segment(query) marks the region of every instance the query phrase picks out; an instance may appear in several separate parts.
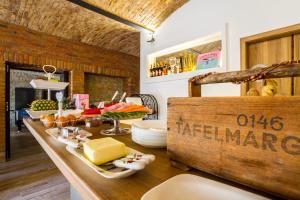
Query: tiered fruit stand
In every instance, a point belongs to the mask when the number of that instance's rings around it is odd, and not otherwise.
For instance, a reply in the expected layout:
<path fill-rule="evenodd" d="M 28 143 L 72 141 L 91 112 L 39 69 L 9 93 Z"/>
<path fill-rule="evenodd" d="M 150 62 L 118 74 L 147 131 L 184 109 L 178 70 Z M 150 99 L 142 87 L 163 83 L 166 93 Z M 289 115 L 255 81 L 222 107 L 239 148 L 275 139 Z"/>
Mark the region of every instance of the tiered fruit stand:
<path fill-rule="evenodd" d="M 49 90 L 48 91 L 48 100 L 50 100 L 51 94 L 51 90 L 58 91 L 64 90 L 69 84 L 68 82 L 57 82 L 51 81 L 56 71 L 57 70 L 55 66 L 49 65 L 45 65 L 43 66 L 43 70 L 45 73 L 45 78 L 46 76 L 48 80 L 35 79 L 30 82 L 31 86 L 35 89 Z M 30 116 L 33 119 L 39 119 L 40 116 L 44 114 L 53 114 L 57 112 L 57 110 L 37 111 L 30 110 L 26 110 L 26 111 Z M 47 68 L 51 68 L 54 70 L 51 72 L 47 71 L 46 67 Z"/>

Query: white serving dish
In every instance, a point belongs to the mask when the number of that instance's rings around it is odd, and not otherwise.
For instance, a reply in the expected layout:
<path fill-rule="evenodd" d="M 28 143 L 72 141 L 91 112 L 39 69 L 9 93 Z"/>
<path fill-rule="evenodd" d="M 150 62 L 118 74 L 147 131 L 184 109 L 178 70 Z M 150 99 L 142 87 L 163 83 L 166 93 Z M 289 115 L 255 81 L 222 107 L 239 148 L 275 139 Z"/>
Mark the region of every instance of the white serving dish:
<path fill-rule="evenodd" d="M 142 121 L 134 122 L 132 125 L 131 134 L 132 132 L 132 139 L 134 142 L 139 144 L 143 146 L 154 148 L 161 148 L 166 147 L 166 135 L 167 133 L 166 122 L 161 120 L 146 120 Z"/>
<path fill-rule="evenodd" d="M 109 179 L 120 178 L 124 178 L 136 173 L 137 170 L 128 169 L 114 166 L 111 162 L 104 164 L 98 166 L 89 161 L 84 155 L 83 150 L 81 149 L 74 148 L 70 146 L 67 146 L 66 148 L 68 152 L 69 152 L 80 159 L 82 161 L 96 172 L 102 176 Z M 127 147 L 126 146 L 128 153 L 133 153 L 142 154 L 142 153 L 131 148 Z"/>
<path fill-rule="evenodd" d="M 70 84 L 67 82 L 56 82 L 43 80 L 37 79 L 35 79 L 30 82 L 30 83 L 33 88 L 38 89 L 44 89 L 59 90 L 63 90 Z"/>
<path fill-rule="evenodd" d="M 205 178 L 199 176 L 188 174 L 182 174 L 171 178 L 157 186 L 151 189 L 151 190 L 144 194 L 141 200 L 160 200 L 164 199 L 177 200 L 226 200 L 224 199 L 233 200 L 267 200 L 268 198 L 234 187 L 226 184 Z"/>
<path fill-rule="evenodd" d="M 144 118 L 139 118 L 137 119 L 124 120 L 120 120 L 120 123 L 123 124 L 131 125 L 135 122 L 138 121 L 142 121 L 143 119 Z"/>
<path fill-rule="evenodd" d="M 58 110 L 53 110 L 37 111 L 33 111 L 29 109 L 26 109 L 26 111 L 32 119 L 40 119 L 40 118 L 41 115 L 56 114 L 57 116 Z M 82 112 L 84 111 L 77 109 L 79 110 L 63 110 L 62 115 L 62 116 L 66 116 L 70 114 L 71 114 L 77 117 L 80 117 Z"/>
<path fill-rule="evenodd" d="M 54 114 L 58 112 L 58 110 L 51 110 L 39 111 L 35 111 L 28 109 L 26 109 L 26 111 L 32 119 L 40 119 L 40 117 L 41 115 Z"/>

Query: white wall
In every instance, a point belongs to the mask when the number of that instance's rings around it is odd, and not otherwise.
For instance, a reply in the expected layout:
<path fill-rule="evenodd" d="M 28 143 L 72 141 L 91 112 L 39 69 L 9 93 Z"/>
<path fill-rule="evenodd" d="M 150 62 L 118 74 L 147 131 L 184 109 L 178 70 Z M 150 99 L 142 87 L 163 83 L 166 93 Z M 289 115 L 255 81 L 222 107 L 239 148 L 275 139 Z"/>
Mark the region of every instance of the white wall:
<path fill-rule="evenodd" d="M 300 11 L 299 13 L 300 4 L 300 0 L 208 0 L 190 0 L 189 2 L 170 16 L 159 28 L 156 32 L 154 45 L 146 42 L 146 33 L 141 33 L 141 93 L 147 93 L 154 94 L 159 103 L 160 115 L 162 119 L 166 118 L 166 106 L 168 97 L 188 96 L 188 89 L 187 80 L 179 80 L 166 82 L 150 83 L 146 81 L 147 68 L 146 57 L 149 54 L 178 44 L 196 39 L 222 30 L 226 21 L 228 24 L 228 70 L 240 70 L 240 38 L 275 29 L 295 24 L 300 22 Z M 202 96 L 229 96 L 240 95 L 240 90 L 239 86 L 231 84 L 216 84 L 203 87 Z"/>

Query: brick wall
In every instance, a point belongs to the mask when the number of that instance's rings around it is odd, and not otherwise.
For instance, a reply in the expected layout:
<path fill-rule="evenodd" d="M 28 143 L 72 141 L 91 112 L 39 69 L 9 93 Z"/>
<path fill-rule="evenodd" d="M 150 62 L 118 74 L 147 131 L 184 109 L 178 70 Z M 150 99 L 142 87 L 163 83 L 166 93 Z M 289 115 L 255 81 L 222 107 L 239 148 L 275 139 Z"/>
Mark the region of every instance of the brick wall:
<path fill-rule="evenodd" d="M 85 76 L 85 93 L 89 94 L 89 97 L 90 103 L 93 103 L 101 101 L 107 101 L 111 100 L 112 96 L 114 95 L 115 91 L 119 91 L 119 94 L 116 99 L 118 101 L 123 93 L 123 79 L 125 78 L 106 76 L 94 74 L 86 73 Z"/>
<path fill-rule="evenodd" d="M 23 27 L 10 24 L 0 21 L 0 121 L 0 160 L 4 160 L 5 142 L 5 79 L 5 62 L 12 62 L 22 64 L 36 65 L 41 66 L 47 64 L 56 66 L 61 70 L 70 71 L 70 93 L 84 93 L 84 74 L 85 72 L 89 73 L 120 77 L 124 78 L 124 85 L 123 89 L 130 94 L 135 93 L 139 91 L 139 58 L 134 56 L 114 51 L 107 50 L 97 47 L 88 45 L 78 42 L 73 42 L 27 29 Z"/>

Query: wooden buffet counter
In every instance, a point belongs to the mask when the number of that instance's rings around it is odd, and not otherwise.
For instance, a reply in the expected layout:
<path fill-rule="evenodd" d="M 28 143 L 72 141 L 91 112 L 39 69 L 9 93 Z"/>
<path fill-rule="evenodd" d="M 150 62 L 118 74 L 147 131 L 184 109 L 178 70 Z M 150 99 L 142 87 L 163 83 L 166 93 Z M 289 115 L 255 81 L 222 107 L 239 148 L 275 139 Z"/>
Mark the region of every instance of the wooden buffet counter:
<path fill-rule="evenodd" d="M 165 149 L 149 149 L 133 143 L 130 135 L 116 136 L 114 138 L 125 143 L 128 146 L 144 153 L 154 154 L 156 156 L 156 160 L 144 169 L 129 177 L 121 179 L 107 179 L 103 177 L 84 164 L 81 160 L 69 153 L 66 149 L 66 145 L 58 142 L 45 132 L 45 128 L 40 121 L 34 121 L 30 119 L 24 119 L 24 123 L 29 130 L 66 178 L 70 183 L 81 195 L 85 199 L 140 199 L 144 193 L 167 179 L 183 172 L 183 171 L 170 166 L 169 160 Z M 102 125 L 101 127 L 88 129 L 88 131 L 93 133 L 92 139 L 106 137 L 99 134 L 101 128 L 108 128 L 108 125 Z"/>
<path fill-rule="evenodd" d="M 196 170 L 191 170 L 188 172 L 172 167 L 168 158 L 166 149 L 152 149 L 143 147 L 132 142 L 130 135 L 114 136 L 114 138 L 124 143 L 128 146 L 144 153 L 153 154 L 156 156 L 156 160 L 144 169 L 127 178 L 117 179 L 107 179 L 103 177 L 84 164 L 81 160 L 69 153 L 66 149 L 66 145 L 58 142 L 45 132 L 45 128 L 40 121 L 34 121 L 30 119 L 24 119 L 24 123 L 29 130 L 59 169 L 70 183 L 73 188 L 80 194 L 83 199 L 114 199 L 112 200 L 121 199 L 139 199 L 148 191 L 155 186 L 176 175 L 183 173 L 189 173 L 203 176 L 223 182 L 229 183 L 228 182 L 201 172 Z M 100 130 L 104 128 L 108 128 L 108 125 L 103 125 L 100 127 L 87 129 L 88 131 L 94 133 L 92 139 L 106 137 L 99 134 Z M 252 189 L 246 188 L 247 191 Z M 229 184 L 233 185 L 230 181 Z"/>

